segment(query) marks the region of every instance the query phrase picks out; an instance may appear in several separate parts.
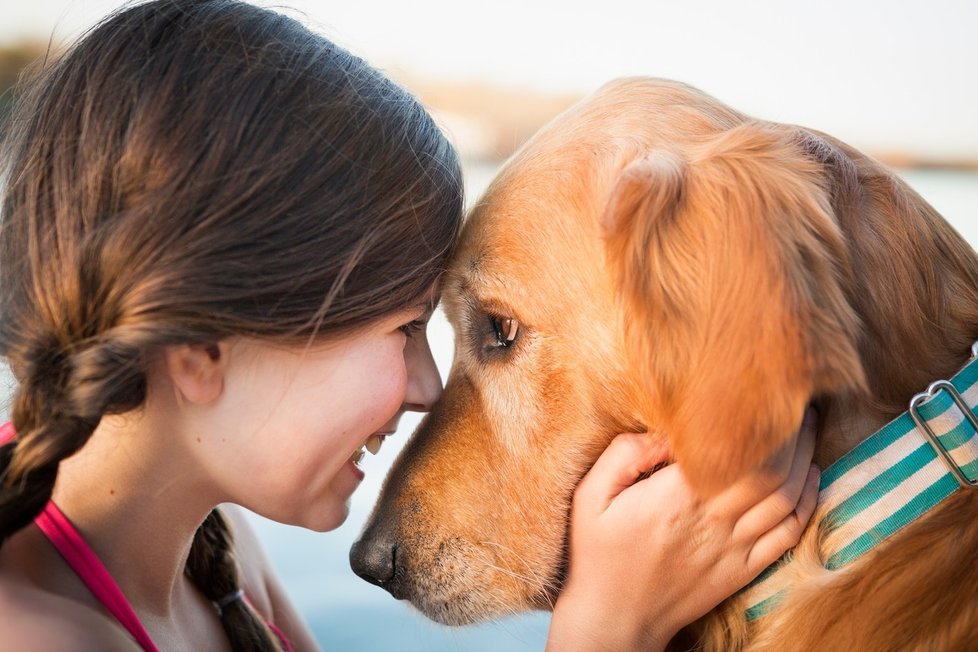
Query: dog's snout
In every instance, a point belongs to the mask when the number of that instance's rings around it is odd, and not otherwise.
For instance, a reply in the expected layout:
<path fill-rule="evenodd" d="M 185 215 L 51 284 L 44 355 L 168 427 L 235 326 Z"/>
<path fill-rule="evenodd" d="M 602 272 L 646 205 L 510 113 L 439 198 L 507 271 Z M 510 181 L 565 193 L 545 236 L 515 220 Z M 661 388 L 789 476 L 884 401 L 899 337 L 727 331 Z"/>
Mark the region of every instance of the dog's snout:
<path fill-rule="evenodd" d="M 353 572 L 366 581 L 391 591 L 396 569 L 395 563 L 396 551 L 396 545 L 382 538 L 378 539 L 365 536 L 354 543 L 350 551 L 350 562 Z"/>

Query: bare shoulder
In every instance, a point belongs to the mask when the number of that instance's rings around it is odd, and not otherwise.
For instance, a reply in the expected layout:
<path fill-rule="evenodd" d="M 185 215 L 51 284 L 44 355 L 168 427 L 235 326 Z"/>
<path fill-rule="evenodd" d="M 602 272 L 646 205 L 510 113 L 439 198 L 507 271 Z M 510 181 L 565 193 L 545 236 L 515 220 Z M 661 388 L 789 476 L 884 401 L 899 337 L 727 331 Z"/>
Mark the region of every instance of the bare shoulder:
<path fill-rule="evenodd" d="M 234 538 L 234 553 L 240 569 L 242 586 L 253 606 L 268 619 L 273 613 L 268 593 L 266 578 L 272 571 L 270 564 L 243 508 L 230 504 L 222 504 L 220 510 L 230 523 Z"/>
<path fill-rule="evenodd" d="M 316 651 L 320 649 L 304 621 L 288 598 L 249 521 L 249 517 L 243 508 L 233 505 L 226 504 L 219 507 L 230 522 L 234 532 L 235 555 L 238 560 L 242 576 L 242 587 L 248 595 L 254 607 L 268 620 L 275 623 L 288 637 L 293 647 L 297 652 Z"/>
<path fill-rule="evenodd" d="M 88 606 L 25 584 L 0 578 L 0 620 L 3 624 L 3 634 L 0 638 L 0 652 L 27 650 L 57 650 L 65 652 L 80 652 L 94 650 L 104 650 L 108 652 L 134 652 L 140 649 L 129 635 L 116 624 Z"/>

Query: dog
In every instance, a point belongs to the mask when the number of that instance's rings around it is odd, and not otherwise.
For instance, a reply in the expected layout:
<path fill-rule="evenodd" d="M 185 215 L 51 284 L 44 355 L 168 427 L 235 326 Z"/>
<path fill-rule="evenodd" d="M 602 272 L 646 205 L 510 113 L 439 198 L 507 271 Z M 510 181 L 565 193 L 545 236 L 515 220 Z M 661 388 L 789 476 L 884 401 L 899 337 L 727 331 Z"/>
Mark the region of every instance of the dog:
<path fill-rule="evenodd" d="M 825 469 L 908 408 L 908 400 L 935 380 L 948 378 L 965 364 L 978 333 L 978 255 L 926 202 L 883 165 L 832 137 L 812 130 L 750 118 L 688 85 L 637 77 L 611 82 L 543 128 L 506 163 L 466 220 L 457 255 L 444 278 L 442 305 L 456 332 L 455 357 L 442 398 L 413 435 L 389 474 L 378 503 L 350 557 L 355 572 L 442 623 L 461 624 L 552 606 L 565 574 L 569 511 L 575 486 L 617 432 L 647 432 L 666 441 L 693 487 L 708 496 L 762 463 L 791 437 L 810 403 L 820 414 L 815 461 Z M 714 650 L 935 650 L 978 650 L 978 491 L 963 488 L 844 568 L 829 568 L 831 505 L 822 503 L 798 546 L 780 567 L 777 607 L 757 619 L 748 619 L 752 588 L 739 593 L 685 631 L 685 646 Z"/>

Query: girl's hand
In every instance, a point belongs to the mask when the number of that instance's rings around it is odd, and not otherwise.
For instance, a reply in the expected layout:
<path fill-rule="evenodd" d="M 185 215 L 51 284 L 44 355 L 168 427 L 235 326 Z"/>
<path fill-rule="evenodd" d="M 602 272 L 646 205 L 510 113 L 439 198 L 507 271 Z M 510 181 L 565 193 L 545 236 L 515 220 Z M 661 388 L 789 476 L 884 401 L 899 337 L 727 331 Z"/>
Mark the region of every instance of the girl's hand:
<path fill-rule="evenodd" d="M 623 434 L 616 437 L 578 486 L 574 496 L 570 531 L 569 574 L 554 609 L 547 649 L 562 652 L 591 650 L 662 650 L 679 629 L 697 619 L 745 585 L 797 543 L 816 506 L 819 470 L 811 465 L 815 435 L 815 413 L 809 409 L 798 435 L 765 466 L 712 498 L 702 499 L 692 492 L 677 464 L 661 469 L 647 479 L 636 482 L 640 475 L 664 459 L 666 453 L 642 434 Z"/>

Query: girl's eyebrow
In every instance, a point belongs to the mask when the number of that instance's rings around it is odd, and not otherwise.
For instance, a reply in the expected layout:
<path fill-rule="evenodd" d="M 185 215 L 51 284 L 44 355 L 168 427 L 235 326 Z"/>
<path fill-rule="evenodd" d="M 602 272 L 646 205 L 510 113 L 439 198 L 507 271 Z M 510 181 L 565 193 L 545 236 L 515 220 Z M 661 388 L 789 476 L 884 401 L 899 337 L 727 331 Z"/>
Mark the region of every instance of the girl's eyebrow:
<path fill-rule="evenodd" d="M 440 292 L 432 292 L 427 298 L 416 304 L 415 308 L 420 311 L 421 311 L 422 315 L 429 315 L 434 312 L 440 302 L 441 294 Z"/>
<path fill-rule="evenodd" d="M 431 300 L 424 301 L 419 303 L 414 306 L 415 310 L 422 316 L 429 316 L 436 310 L 440 298 L 436 297 Z"/>
<path fill-rule="evenodd" d="M 398 313 L 417 321 L 426 320 L 434 313 L 435 306 L 432 302 L 424 301 L 406 307 L 402 313 Z"/>

